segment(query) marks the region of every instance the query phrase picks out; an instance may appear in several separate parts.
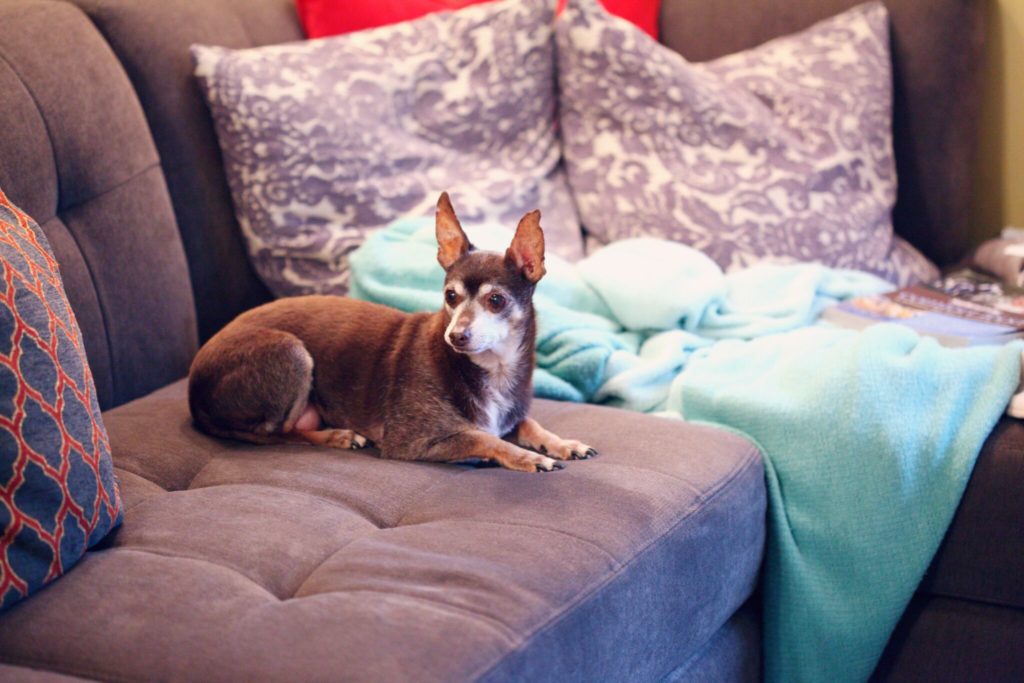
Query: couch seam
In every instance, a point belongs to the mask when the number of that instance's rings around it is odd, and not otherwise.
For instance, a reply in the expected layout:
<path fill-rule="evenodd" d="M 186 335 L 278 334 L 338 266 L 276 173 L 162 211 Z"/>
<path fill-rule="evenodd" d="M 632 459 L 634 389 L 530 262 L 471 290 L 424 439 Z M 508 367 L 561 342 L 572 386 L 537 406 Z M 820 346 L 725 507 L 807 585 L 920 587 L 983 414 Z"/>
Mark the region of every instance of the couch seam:
<path fill-rule="evenodd" d="M 134 552 L 172 559 L 176 559 L 195 562 L 209 565 L 226 570 L 243 578 L 260 589 L 268 595 L 275 601 L 279 602 L 284 601 L 266 587 L 257 582 L 234 567 L 216 562 L 205 558 L 173 554 L 162 552 L 148 548 L 134 546 L 119 545 L 106 549 L 101 552 L 119 551 Z"/>
<path fill-rule="evenodd" d="M 598 581 L 580 594 L 556 614 L 543 621 L 521 640 L 516 649 L 520 651 L 537 636 L 565 618 L 584 602 L 584 600 L 620 576 L 634 564 L 662 539 L 700 511 L 706 509 L 704 504 L 714 499 L 734 481 L 750 469 L 754 462 L 758 461 L 762 451 L 752 444 L 746 453 L 747 457 L 715 488 L 702 497 L 698 497 L 684 514 L 659 535 L 649 541 L 628 560 L 602 580 Z M 494 671 L 512 651 L 497 656 L 490 664 L 480 668 L 470 676 L 469 680 L 479 680 Z"/>
<path fill-rule="evenodd" d="M 613 561 L 616 566 L 621 566 L 622 562 L 613 553 L 594 542 L 590 540 L 569 532 L 555 528 L 517 522 L 499 522 L 488 520 L 464 519 L 442 519 L 424 523 L 427 524 L 440 522 L 445 523 L 453 522 L 471 524 L 485 524 L 489 525 L 517 527 L 537 530 L 551 532 L 571 538 L 585 544 L 598 550 L 605 556 Z"/>
<path fill-rule="evenodd" d="M 395 523 L 390 528 L 396 528 L 401 527 L 406 517 L 413 511 L 416 504 L 425 499 L 430 493 L 444 485 L 448 484 L 451 480 L 472 470 L 467 468 L 454 475 L 450 478 L 446 478 L 431 485 L 420 494 L 413 503 L 410 504 Z"/>
<path fill-rule="evenodd" d="M 340 589 L 319 594 L 317 596 L 347 593 L 368 593 L 377 595 L 396 596 L 440 607 L 462 615 L 468 616 L 487 624 L 497 631 L 502 632 L 509 641 L 515 642 L 519 634 L 513 627 L 493 617 L 464 607 L 418 595 L 393 591 L 387 591 L 369 588 L 355 588 L 351 589 Z"/>
<path fill-rule="evenodd" d="M 60 675 L 66 675 L 81 678 L 88 677 L 89 680 L 104 681 L 114 681 L 124 683 L 132 683 L 133 679 L 108 672 L 101 672 L 94 670 L 90 667 L 55 668 L 51 666 L 56 662 L 47 662 L 35 657 L 21 657 L 11 658 L 0 654 L 0 663 L 45 673 L 54 673 Z"/>
<path fill-rule="evenodd" d="M 61 193 L 61 180 L 56 150 L 53 141 L 54 137 L 49 122 L 44 115 L 37 97 L 23 77 L 3 51 L 0 51 L 0 58 L 17 78 L 20 85 L 31 100 L 33 105 L 46 132 L 48 146 L 51 152 L 51 158 L 53 163 L 56 186 L 56 203 L 53 216 L 44 221 L 36 220 L 40 225 L 58 216 L 59 200 Z M 37 8 L 37 12 L 43 11 Z"/>
<path fill-rule="evenodd" d="M 355 517 L 363 519 L 376 530 L 385 530 L 393 527 L 382 526 L 358 510 L 340 501 L 334 500 L 322 495 L 287 486 L 241 482 L 223 482 L 196 487 L 191 487 L 199 472 L 186 489 L 165 490 L 168 494 L 207 490 L 228 486 L 249 487 L 283 492 L 311 498 L 325 503 L 334 508 L 340 509 L 350 513 Z M 210 462 L 217 457 L 212 456 Z M 205 464 L 200 471 L 206 468 Z"/>
<path fill-rule="evenodd" d="M 89 276 L 103 323 L 104 335 L 110 366 L 111 389 L 114 395 L 109 398 L 116 405 L 120 390 L 114 369 L 116 361 L 111 337 L 108 311 L 97 285 L 97 280 L 92 263 L 83 250 L 78 238 L 63 219 L 67 212 L 105 195 L 117 189 L 159 166 L 159 154 L 156 160 L 124 180 L 96 195 L 61 209 L 60 202 L 62 181 L 56 149 L 53 143 L 54 136 L 49 122 L 44 114 L 37 97 L 23 77 L 6 55 L 0 52 L 0 58 L 17 78 L 23 88 L 30 98 L 45 129 L 53 161 L 56 186 L 56 200 L 57 204 L 54 208 L 54 216 L 49 218 L 45 222 L 58 218 L 63 223 L 68 234 L 74 243 L 81 257 Z M 91 26 L 91 21 L 82 13 Z M 76 6 L 75 11 L 82 12 Z"/>
<path fill-rule="evenodd" d="M 305 596 L 299 597 L 296 595 L 305 585 L 316 572 L 327 562 L 334 558 L 341 551 L 356 541 L 364 539 L 374 532 L 368 532 L 366 534 L 354 537 L 349 539 L 323 557 L 307 574 L 298 584 L 290 596 L 284 600 L 295 600 L 304 598 L 313 596 Z M 378 527 L 376 530 L 381 531 Z"/>
<path fill-rule="evenodd" d="M 609 463 L 605 466 L 612 467 L 619 467 L 637 471 L 651 473 L 682 484 L 690 491 L 700 496 L 702 490 L 691 481 L 657 470 L 628 463 Z"/>
<path fill-rule="evenodd" d="M 96 200 L 106 196 L 122 188 L 128 184 L 147 174 L 153 170 L 161 168 L 159 159 L 151 162 L 130 175 L 130 176 L 116 183 L 93 195 L 63 207 L 57 215 L 66 214 Z"/>

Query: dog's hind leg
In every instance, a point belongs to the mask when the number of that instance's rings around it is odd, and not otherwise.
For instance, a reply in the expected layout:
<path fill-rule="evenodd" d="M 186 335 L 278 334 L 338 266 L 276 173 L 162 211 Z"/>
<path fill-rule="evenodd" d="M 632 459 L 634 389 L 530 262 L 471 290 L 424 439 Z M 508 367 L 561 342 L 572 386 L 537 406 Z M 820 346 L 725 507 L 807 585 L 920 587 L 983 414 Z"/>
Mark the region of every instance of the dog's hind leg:
<path fill-rule="evenodd" d="M 261 443 L 297 440 L 296 427 L 316 429 L 319 425 L 319 416 L 309 402 L 313 373 L 313 360 L 301 340 L 288 332 L 263 328 L 245 328 L 216 336 L 198 353 L 190 371 L 189 386 L 189 405 L 197 426 L 211 434 Z"/>
<path fill-rule="evenodd" d="M 212 435 L 262 444 L 281 443 L 308 443 L 320 446 L 344 449 L 362 448 L 370 444 L 366 438 L 348 429 L 323 428 L 320 414 L 309 400 L 312 387 L 314 362 L 302 341 L 288 332 L 267 328 L 248 328 L 213 338 L 197 355 L 190 373 L 189 400 L 194 420 L 202 430 Z"/>

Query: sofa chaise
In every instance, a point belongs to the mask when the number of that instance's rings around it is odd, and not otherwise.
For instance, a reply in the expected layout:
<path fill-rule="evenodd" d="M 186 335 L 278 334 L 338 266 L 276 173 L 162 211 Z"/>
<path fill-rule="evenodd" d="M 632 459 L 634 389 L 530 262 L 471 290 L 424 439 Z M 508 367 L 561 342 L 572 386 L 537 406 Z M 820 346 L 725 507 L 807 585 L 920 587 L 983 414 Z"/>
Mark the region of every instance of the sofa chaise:
<path fill-rule="evenodd" d="M 41 225 L 59 261 L 66 289 L 83 333 L 126 509 L 124 523 L 64 577 L 0 615 L 0 680 L 531 680 L 758 680 L 761 666 L 758 578 L 766 536 L 764 466 L 756 445 L 723 430 L 594 406 L 536 400 L 533 412 L 554 432 L 582 437 L 603 455 L 551 476 L 527 476 L 494 468 L 383 461 L 369 454 L 290 446 L 255 447 L 206 437 L 191 426 L 183 381 L 197 346 L 239 313 L 270 298 L 246 259 L 208 112 L 191 75 L 190 43 L 253 46 L 302 39 L 291 0 L 0 0 L 0 188 Z M 889 644 L 875 675 L 882 680 L 993 680 L 1024 676 L 1023 505 L 1017 492 L 1024 472 L 1024 427 L 1004 419 L 989 439 L 945 543 Z M 941 265 L 961 257 L 967 247 L 968 174 L 978 109 L 983 3 L 960 0 L 891 0 L 896 62 L 896 147 L 901 179 L 895 229 Z M 848 0 L 755 3 L 736 0 L 664 0 L 661 19 L 662 41 L 693 59 L 708 59 L 795 29 L 855 4 Z"/>

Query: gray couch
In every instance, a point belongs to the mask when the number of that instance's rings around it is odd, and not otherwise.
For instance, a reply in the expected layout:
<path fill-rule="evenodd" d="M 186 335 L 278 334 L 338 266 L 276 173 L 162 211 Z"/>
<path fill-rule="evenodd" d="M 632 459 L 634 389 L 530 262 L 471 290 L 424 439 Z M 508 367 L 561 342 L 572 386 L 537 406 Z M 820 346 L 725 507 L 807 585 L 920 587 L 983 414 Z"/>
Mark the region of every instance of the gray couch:
<path fill-rule="evenodd" d="M 586 439 L 604 454 L 550 476 L 528 476 L 496 469 L 381 461 L 369 455 L 298 447 L 256 447 L 208 438 L 191 428 L 182 380 L 198 345 L 237 314 L 269 297 L 245 259 L 209 117 L 191 77 L 187 46 L 199 42 L 241 47 L 301 38 L 290 0 L 0 0 L 0 188 L 41 224 L 57 256 L 97 384 L 127 512 L 123 526 L 54 584 L 0 616 L 0 680 L 625 680 L 756 680 L 760 671 L 760 633 L 756 587 L 765 538 L 763 464 L 755 446 L 723 431 L 603 408 L 537 401 L 533 412 L 554 431 Z M 987 493 L 1024 461 L 1021 426 L 1003 422 L 990 440 L 946 544 L 890 644 L 877 675 L 887 679 L 1024 675 L 1024 595 L 1011 577 L 1024 568 L 1024 540 L 1010 536 L 1024 518 L 1021 502 L 1005 501 L 993 511 Z M 960 256 L 966 247 L 966 178 L 976 115 L 981 3 L 962 0 L 902 0 L 889 2 L 894 17 L 897 88 L 896 137 L 901 186 L 895 221 L 900 232 L 941 264 Z M 694 58 L 709 58 L 803 26 L 855 3 L 847 0 L 760 3 L 737 0 L 665 0 L 662 21 L 665 42 Z M 978 557 L 979 542 L 998 551 Z"/>

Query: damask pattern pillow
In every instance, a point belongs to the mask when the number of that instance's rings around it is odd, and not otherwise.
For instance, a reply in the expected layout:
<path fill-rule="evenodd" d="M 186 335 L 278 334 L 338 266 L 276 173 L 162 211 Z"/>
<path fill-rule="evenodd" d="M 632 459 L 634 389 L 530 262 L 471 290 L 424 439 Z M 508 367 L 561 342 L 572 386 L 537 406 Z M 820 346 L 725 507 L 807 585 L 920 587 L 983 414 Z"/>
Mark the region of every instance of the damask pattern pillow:
<path fill-rule="evenodd" d="M 56 263 L 41 229 L 0 192 L 0 448 L 0 610 L 6 609 L 66 572 L 93 545 L 122 522 L 122 506 L 114 474 L 107 434 L 102 423 L 93 380 L 86 360 L 81 333 L 66 297 Z"/>
<path fill-rule="evenodd" d="M 549 249 L 573 261 L 583 254 L 580 227 L 563 170 L 555 124 L 553 4 L 545 0 L 508 0 L 432 15 L 413 21 L 333 38 L 236 51 L 210 47 L 193 47 L 196 72 L 213 114 L 239 221 L 258 273 L 276 295 L 346 292 L 348 277 L 347 255 L 362 242 L 367 233 L 401 217 L 432 214 L 441 190 L 449 190 L 463 224 L 489 221 L 512 227 L 526 211 L 541 208 Z"/>
<path fill-rule="evenodd" d="M 891 136 L 891 74 L 887 12 L 880 1 L 862 5 L 798 33 L 708 63 L 694 64 L 604 11 L 596 0 L 572 0 L 557 29 L 560 99 L 565 160 L 571 186 L 586 232 L 600 243 L 641 235 L 671 238 L 704 251 L 727 271 L 761 260 L 816 261 L 831 266 L 867 270 L 900 285 L 937 276 L 936 267 L 892 232 L 891 215 L 897 188 Z"/>

